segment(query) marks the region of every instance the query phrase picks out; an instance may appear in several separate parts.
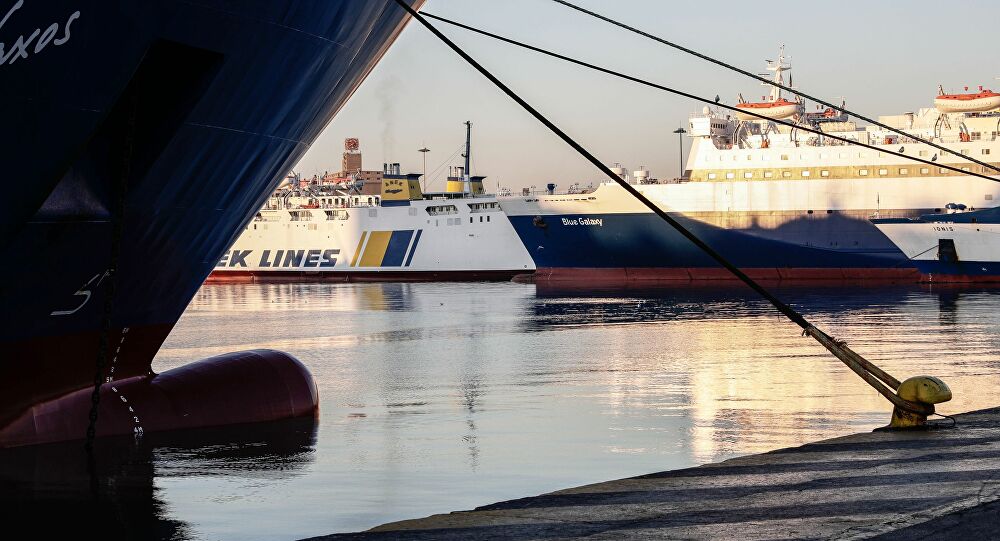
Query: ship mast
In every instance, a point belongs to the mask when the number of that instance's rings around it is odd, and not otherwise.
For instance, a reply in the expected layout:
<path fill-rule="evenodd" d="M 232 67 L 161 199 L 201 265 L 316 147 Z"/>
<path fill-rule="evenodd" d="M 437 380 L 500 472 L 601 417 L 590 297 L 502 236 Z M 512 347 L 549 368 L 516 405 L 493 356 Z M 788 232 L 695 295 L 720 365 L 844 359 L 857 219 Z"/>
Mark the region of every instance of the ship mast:
<path fill-rule="evenodd" d="M 470 157 L 471 135 L 471 121 L 466 121 L 465 124 L 467 128 L 467 133 L 464 157 L 463 184 L 463 193 L 470 193 L 471 189 L 470 168 Z"/>
<path fill-rule="evenodd" d="M 779 49 L 778 61 L 772 61 L 768 60 L 768 65 L 766 69 L 769 71 L 774 71 L 773 81 L 779 85 L 784 85 L 783 72 L 791 70 L 791 65 L 786 63 L 786 58 L 784 54 L 784 45 L 781 45 Z M 770 101 L 775 102 L 781 98 L 781 90 L 778 86 L 765 84 L 765 86 L 771 86 L 770 95 Z"/>

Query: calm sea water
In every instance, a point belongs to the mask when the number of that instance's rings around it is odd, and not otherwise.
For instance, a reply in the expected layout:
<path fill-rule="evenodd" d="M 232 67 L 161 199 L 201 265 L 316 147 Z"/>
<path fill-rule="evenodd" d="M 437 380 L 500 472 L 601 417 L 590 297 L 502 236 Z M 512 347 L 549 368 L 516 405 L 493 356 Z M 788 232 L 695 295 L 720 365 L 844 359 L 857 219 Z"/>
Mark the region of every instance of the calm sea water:
<path fill-rule="evenodd" d="M 154 369 L 160 371 L 211 355 L 248 348 L 273 348 L 293 353 L 310 368 L 320 387 L 321 411 L 318 420 L 275 425 L 254 433 L 223 431 L 113 448 L 103 460 L 102 496 L 117 511 L 102 519 L 133 533 L 180 539 L 290 539 L 364 529 L 389 521 L 451 511 L 582 484 L 683 467 L 875 428 L 889 420 L 889 405 L 846 368 L 743 287 L 714 285 L 651 289 L 556 288 L 510 283 L 468 284 L 335 284 L 209 285 L 202 288 L 155 359 Z M 937 409 L 954 413 L 1000 404 L 999 290 L 851 286 L 779 288 L 778 293 L 821 327 L 899 378 L 925 373 L 940 376 L 952 387 L 955 399 Z M 77 510 L 84 491 L 64 490 L 66 457 L 56 452 L 24 459 L 35 474 L 20 487 L 24 512 L 43 513 L 55 501 Z"/>

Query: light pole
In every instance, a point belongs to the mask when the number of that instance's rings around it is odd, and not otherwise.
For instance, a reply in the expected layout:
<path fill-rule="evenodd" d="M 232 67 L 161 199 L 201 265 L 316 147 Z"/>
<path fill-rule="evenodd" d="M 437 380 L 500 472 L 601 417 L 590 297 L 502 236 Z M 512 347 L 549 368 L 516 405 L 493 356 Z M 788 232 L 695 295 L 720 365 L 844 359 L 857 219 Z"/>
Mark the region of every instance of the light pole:
<path fill-rule="evenodd" d="M 430 151 L 426 146 L 423 148 L 417 150 L 422 153 L 423 163 L 423 173 L 422 177 L 423 181 L 423 187 L 422 191 L 426 193 L 426 181 L 427 183 L 426 174 L 426 153 Z"/>
<path fill-rule="evenodd" d="M 679 167 L 680 171 L 678 179 L 683 179 L 683 172 L 684 168 L 683 161 L 683 134 L 687 132 L 684 128 L 680 127 L 672 132 L 678 134 L 679 140 Z"/>

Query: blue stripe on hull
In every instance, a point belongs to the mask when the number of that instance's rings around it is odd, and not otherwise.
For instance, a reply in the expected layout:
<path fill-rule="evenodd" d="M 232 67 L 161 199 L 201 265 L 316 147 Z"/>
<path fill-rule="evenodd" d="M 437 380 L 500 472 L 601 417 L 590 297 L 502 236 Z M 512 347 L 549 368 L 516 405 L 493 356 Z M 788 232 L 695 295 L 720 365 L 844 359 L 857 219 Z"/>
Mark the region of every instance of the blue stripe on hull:
<path fill-rule="evenodd" d="M 381 267 L 396 267 L 401 266 L 413 235 L 413 230 L 400 230 L 398 231 L 393 231 L 385 253 L 381 263 Z"/>
<path fill-rule="evenodd" d="M 544 227 L 532 216 L 511 216 L 511 222 L 538 268 L 718 268 L 711 258 L 652 213 L 633 214 L 552 215 L 543 217 Z M 836 215 L 823 215 L 785 224 L 775 229 L 732 230 L 718 227 L 674 214 L 674 218 L 740 268 L 879 268 L 913 268 L 903 254 L 869 222 Z"/>

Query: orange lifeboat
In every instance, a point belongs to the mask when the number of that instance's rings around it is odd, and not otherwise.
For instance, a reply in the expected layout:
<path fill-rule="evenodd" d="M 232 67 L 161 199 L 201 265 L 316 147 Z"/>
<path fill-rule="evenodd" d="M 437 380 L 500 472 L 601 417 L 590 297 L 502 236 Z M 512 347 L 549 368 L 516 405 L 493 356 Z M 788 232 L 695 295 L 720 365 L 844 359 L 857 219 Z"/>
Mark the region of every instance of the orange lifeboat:
<path fill-rule="evenodd" d="M 783 119 L 791 117 L 802 112 L 802 107 L 800 103 L 789 101 L 783 98 L 778 98 L 777 100 L 765 102 L 744 102 L 736 104 L 736 108 L 741 110 L 737 112 L 737 118 L 741 120 L 760 120 L 760 116 L 772 119 Z M 747 111 L 754 113 L 759 116 L 757 116 L 742 112 Z"/>
<path fill-rule="evenodd" d="M 984 90 L 980 85 L 979 92 L 972 93 L 950 94 L 945 94 L 940 86 L 939 89 L 939 94 L 934 101 L 935 107 L 939 112 L 946 113 L 984 112 L 1000 108 L 1000 94 L 987 89 Z M 968 90 L 967 86 L 964 90 Z"/>

